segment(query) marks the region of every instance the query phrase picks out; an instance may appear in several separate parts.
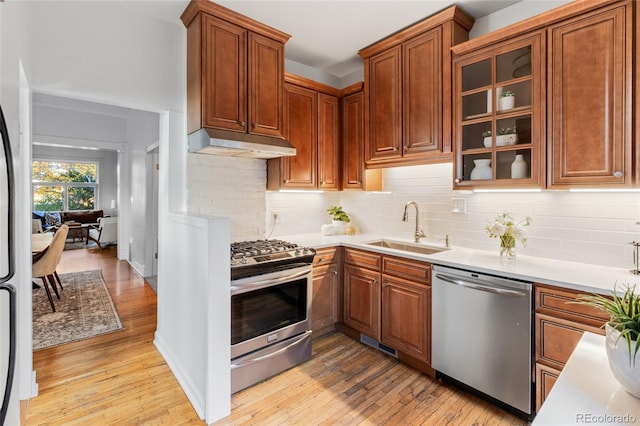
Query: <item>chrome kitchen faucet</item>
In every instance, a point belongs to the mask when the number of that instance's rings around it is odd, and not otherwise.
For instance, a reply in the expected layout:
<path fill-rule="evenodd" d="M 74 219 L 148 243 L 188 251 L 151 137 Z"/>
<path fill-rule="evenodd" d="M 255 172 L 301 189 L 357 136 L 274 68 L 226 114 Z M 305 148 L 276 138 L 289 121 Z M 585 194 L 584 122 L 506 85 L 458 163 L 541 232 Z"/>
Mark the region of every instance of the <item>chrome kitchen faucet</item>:
<path fill-rule="evenodd" d="M 414 205 L 416 212 L 416 218 L 414 236 L 414 240 L 416 243 L 421 241 L 419 240 L 426 237 L 422 229 L 420 229 L 419 222 L 419 209 L 418 204 L 414 201 L 410 201 L 405 204 L 404 213 L 402 219 L 403 223 L 408 221 L 408 216 L 407 209 L 409 205 Z"/>

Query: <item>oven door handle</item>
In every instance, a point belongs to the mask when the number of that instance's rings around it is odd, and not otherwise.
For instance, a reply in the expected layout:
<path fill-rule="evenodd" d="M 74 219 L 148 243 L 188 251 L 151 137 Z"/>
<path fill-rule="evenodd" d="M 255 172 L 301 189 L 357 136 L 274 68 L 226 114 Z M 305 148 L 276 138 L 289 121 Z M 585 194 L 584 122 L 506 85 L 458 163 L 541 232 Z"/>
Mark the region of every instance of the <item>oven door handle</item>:
<path fill-rule="evenodd" d="M 302 271 L 282 277 L 260 281 L 256 281 L 244 284 L 236 285 L 231 285 L 231 291 L 232 295 L 244 293 L 244 292 L 256 290 L 276 285 L 300 278 L 309 275 L 312 271 L 311 267 Z"/>
<path fill-rule="evenodd" d="M 231 363 L 231 369 L 239 368 L 258 362 L 268 359 L 286 351 L 302 343 L 307 340 L 310 336 L 311 332 L 309 331 L 305 333 L 306 334 L 295 341 L 276 351 L 259 357 L 250 359 L 240 363 Z"/>

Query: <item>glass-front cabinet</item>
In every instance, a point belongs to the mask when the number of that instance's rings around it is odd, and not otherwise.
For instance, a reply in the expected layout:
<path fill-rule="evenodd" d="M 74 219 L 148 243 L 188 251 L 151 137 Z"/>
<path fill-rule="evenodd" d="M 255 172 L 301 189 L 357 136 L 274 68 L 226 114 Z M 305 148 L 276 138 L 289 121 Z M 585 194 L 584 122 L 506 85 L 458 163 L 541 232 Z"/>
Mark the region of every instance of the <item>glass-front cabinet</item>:
<path fill-rule="evenodd" d="M 456 56 L 454 62 L 454 130 L 455 150 L 454 189 L 474 187 L 506 188 L 523 187 L 540 187 L 544 185 L 542 157 L 544 146 L 544 68 L 542 58 L 544 42 L 544 32 L 539 32 L 526 37 L 477 49 Z"/>

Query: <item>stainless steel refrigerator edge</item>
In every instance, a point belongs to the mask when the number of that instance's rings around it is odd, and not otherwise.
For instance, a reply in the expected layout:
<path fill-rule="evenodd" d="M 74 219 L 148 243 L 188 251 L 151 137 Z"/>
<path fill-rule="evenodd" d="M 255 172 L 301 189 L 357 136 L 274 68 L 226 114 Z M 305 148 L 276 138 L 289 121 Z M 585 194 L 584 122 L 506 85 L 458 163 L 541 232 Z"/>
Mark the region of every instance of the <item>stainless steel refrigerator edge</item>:
<path fill-rule="evenodd" d="M 0 377 L 2 384 L 2 404 L 0 408 L 0 425 L 4 425 L 8 413 L 15 368 L 16 354 L 16 330 L 17 326 L 16 305 L 16 291 L 14 286 L 9 283 L 15 272 L 14 265 L 13 223 L 14 207 L 14 180 L 11 148 L 6 124 L 1 106 L 0 108 L 0 133 L 2 140 L 1 155 L 3 159 L 0 163 L 0 348 L 1 352 L 0 357 Z"/>
<path fill-rule="evenodd" d="M 432 367 L 437 371 L 512 407 L 528 415 L 532 414 L 532 283 L 518 281 L 462 270 L 438 266 L 433 267 L 432 303 Z"/>

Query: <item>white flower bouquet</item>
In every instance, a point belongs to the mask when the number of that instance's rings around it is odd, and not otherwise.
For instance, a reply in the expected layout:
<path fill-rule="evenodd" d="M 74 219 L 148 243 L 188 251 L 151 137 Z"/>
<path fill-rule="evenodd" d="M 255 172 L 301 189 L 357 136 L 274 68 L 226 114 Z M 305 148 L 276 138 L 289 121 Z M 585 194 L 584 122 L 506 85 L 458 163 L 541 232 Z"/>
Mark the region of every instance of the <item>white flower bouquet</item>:
<path fill-rule="evenodd" d="M 510 259 L 515 258 L 515 249 L 516 241 L 520 241 L 523 246 L 526 247 L 527 239 L 523 227 L 531 225 L 531 218 L 527 216 L 526 218 L 518 222 L 516 222 L 511 213 L 505 211 L 504 213 L 497 215 L 494 221 L 488 224 L 485 228 L 490 238 L 499 238 L 501 250 L 500 255 L 505 255 Z"/>

